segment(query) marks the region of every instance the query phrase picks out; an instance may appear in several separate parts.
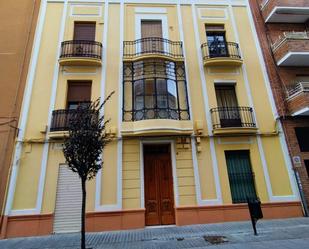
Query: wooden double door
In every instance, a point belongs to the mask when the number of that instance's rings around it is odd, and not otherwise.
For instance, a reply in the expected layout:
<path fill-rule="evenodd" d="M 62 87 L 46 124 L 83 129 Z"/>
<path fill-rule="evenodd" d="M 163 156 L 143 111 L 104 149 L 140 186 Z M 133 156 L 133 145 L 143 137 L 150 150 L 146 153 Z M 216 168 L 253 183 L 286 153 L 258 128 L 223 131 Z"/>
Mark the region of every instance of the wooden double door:
<path fill-rule="evenodd" d="M 145 222 L 146 226 L 161 225 L 166 225 L 175 224 L 175 213 L 174 204 L 173 183 L 171 159 L 170 145 L 159 144 L 161 145 L 144 145 L 144 179 L 145 201 Z"/>

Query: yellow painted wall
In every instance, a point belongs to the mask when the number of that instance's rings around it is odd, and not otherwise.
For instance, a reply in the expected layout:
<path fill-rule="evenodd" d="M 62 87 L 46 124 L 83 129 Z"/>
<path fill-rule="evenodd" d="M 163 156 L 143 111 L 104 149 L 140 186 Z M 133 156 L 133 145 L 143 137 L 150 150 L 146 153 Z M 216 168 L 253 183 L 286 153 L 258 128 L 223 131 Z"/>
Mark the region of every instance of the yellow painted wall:
<path fill-rule="evenodd" d="M 176 144 L 176 164 L 177 180 L 178 188 L 179 202 L 179 206 L 192 206 L 196 205 L 196 198 L 195 185 L 193 165 L 192 161 L 192 157 L 191 144 L 189 143 L 190 139 L 186 139 L 188 140 L 188 144 L 186 144 L 187 148 L 181 148 L 181 145 Z"/>
<path fill-rule="evenodd" d="M 140 190 L 140 179 L 141 175 L 140 168 L 140 143 L 138 139 L 123 140 L 123 154 L 122 163 L 123 169 L 122 167 L 123 174 L 122 172 L 123 184 L 123 209 L 138 209 L 141 207 Z"/>
<path fill-rule="evenodd" d="M 194 124 L 200 120 L 203 125 L 203 137 L 200 144 L 202 150 L 197 154 L 197 158 L 201 195 L 203 200 L 217 199 L 214 174 L 213 159 L 210 149 L 210 142 L 205 113 L 210 111 L 204 109 L 202 82 L 199 67 L 198 49 L 206 40 L 205 23 L 225 24 L 228 41 L 236 41 L 236 32 L 238 32 L 246 71 L 248 75 L 248 83 L 250 87 L 260 132 L 271 132 L 274 128 L 274 119 L 268 99 L 262 72 L 249 23 L 247 13 L 244 7 L 233 7 L 237 30 L 232 25 L 232 17 L 226 6 L 215 6 L 197 5 L 195 9 L 198 27 L 199 41 L 195 40 L 191 5 L 181 5 L 181 10 L 186 58 L 186 67 L 188 79 L 187 86 L 191 94 L 191 118 Z M 119 87 L 120 82 L 119 67 L 121 63 L 120 46 L 120 4 L 109 4 L 109 20 L 107 28 L 104 23 L 104 4 L 93 4 L 89 7 L 77 7 L 71 12 L 73 5 L 69 4 L 66 18 L 64 40 L 72 40 L 74 21 L 97 21 L 96 40 L 102 42 L 107 39 L 106 61 L 101 61 L 106 67 L 106 77 L 102 79 L 102 67 L 89 67 L 65 66 L 60 67 L 57 83 L 55 109 L 66 109 L 67 80 L 92 80 L 92 101 L 100 96 L 102 83 L 105 83 L 105 96 L 115 90 L 114 97 L 105 105 L 105 116 L 112 119 L 107 128 L 114 127 L 118 129 L 120 107 L 119 100 L 122 96 Z M 45 134 L 41 133 L 47 124 L 47 120 L 58 42 L 63 7 L 63 3 L 48 3 L 45 23 L 31 101 L 26 133 L 26 139 L 43 139 Z M 141 205 L 140 138 L 123 139 L 119 142 L 115 140 L 105 148 L 100 201 L 100 205 L 115 205 L 117 201 L 117 159 L 118 143 L 123 143 L 122 160 L 122 208 L 126 210 L 131 209 L 139 209 Z M 219 171 L 219 176 L 224 205 L 232 203 L 224 151 L 227 150 L 250 150 L 250 158 L 255 175 L 257 192 L 263 203 L 269 201 L 257 139 L 254 135 L 250 137 L 230 137 L 214 138 Z M 35 208 L 42 156 L 43 143 L 24 144 L 20 163 L 13 209 L 28 209 Z M 274 195 L 292 195 L 291 187 L 278 135 L 261 138 Z M 184 148 L 175 140 L 176 173 L 180 206 L 197 206 L 192 154 L 190 142 Z M 235 80 L 236 84 L 236 92 L 240 106 L 249 106 L 250 102 L 245 85 L 245 71 L 240 67 L 205 67 L 204 72 L 210 108 L 217 107 L 214 85 L 214 80 Z M 49 147 L 42 213 L 54 213 L 59 165 L 65 163 L 59 143 L 51 142 Z M 176 5 L 125 4 L 124 9 L 124 40 L 135 40 L 135 7 L 159 7 L 167 10 L 168 24 L 169 39 L 176 41 L 180 40 L 180 30 Z M 95 211 L 95 179 L 88 183 L 87 211 Z M 104 27 L 108 29 L 107 37 L 103 37 Z M 71 13 L 82 16 L 72 16 Z"/>
<path fill-rule="evenodd" d="M 47 123 L 47 120 L 51 90 L 52 79 L 56 56 L 58 37 L 63 6 L 62 4 L 57 3 L 53 3 L 48 5 L 42 38 L 39 56 L 36 76 L 34 80 L 33 89 L 29 111 L 27 126 L 25 134 L 25 139 L 41 139 L 45 137 L 40 131 L 44 130 Z M 13 209 L 18 209 L 35 208 L 37 196 L 37 190 L 40 172 L 43 147 L 42 144 L 33 144 L 28 146 L 24 147 L 20 162 L 19 171 L 14 199 Z"/>

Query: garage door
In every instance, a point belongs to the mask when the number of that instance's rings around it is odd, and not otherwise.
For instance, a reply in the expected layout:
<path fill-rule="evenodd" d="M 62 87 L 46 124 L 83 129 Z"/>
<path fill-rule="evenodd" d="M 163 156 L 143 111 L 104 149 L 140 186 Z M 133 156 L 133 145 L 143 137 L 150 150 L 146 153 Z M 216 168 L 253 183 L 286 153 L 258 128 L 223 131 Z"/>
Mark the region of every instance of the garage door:
<path fill-rule="evenodd" d="M 56 202 L 54 222 L 54 233 L 71 232 L 76 232 L 80 231 L 81 227 L 80 215 L 81 211 L 82 197 L 81 184 L 80 179 L 77 173 L 72 172 L 66 165 L 61 165 L 59 169 L 58 180 L 57 192 L 56 197 Z"/>

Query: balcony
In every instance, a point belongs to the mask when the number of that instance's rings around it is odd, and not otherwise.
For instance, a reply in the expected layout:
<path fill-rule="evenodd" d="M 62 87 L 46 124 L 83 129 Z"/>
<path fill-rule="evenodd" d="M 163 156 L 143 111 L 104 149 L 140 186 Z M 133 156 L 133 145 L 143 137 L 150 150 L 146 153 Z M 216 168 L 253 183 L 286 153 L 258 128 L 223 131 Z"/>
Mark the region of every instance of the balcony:
<path fill-rule="evenodd" d="M 210 109 L 212 119 L 213 127 L 213 131 L 214 135 L 220 135 L 241 134 L 253 134 L 257 132 L 256 126 L 253 113 L 253 109 L 250 107 L 218 107 Z"/>
<path fill-rule="evenodd" d="M 309 18 L 309 1 L 305 0 L 265 0 L 261 5 L 261 9 L 265 22 L 276 23 L 305 23 Z"/>
<path fill-rule="evenodd" d="M 59 60 L 60 65 L 65 66 L 101 66 L 102 62 L 102 45 L 100 42 L 92 41 L 70 40 L 72 41 L 66 41 L 62 42 L 61 47 L 61 52 Z"/>
<path fill-rule="evenodd" d="M 281 37 L 272 45 L 272 49 L 276 62 L 278 66 L 309 66 L 309 33 L 305 32 L 284 32 L 283 36 Z"/>
<path fill-rule="evenodd" d="M 147 59 L 166 59 L 174 61 L 184 61 L 182 42 L 178 41 L 171 41 L 167 39 L 156 37 L 151 37 L 147 38 L 144 38 L 133 41 L 124 41 L 123 46 L 123 61 L 133 61 Z"/>
<path fill-rule="evenodd" d="M 201 45 L 204 66 L 241 66 L 243 62 L 243 61 L 241 57 L 238 44 L 233 42 L 219 42 L 207 43 L 207 42 Z"/>
<path fill-rule="evenodd" d="M 68 135 L 69 123 L 70 120 L 74 114 L 74 112 L 77 110 L 64 109 L 60 109 L 62 110 L 54 110 L 52 113 L 52 120 L 50 128 L 49 138 L 62 138 Z"/>
<path fill-rule="evenodd" d="M 164 135 L 188 135 L 193 133 L 193 123 L 190 119 L 189 105 L 187 92 L 185 68 L 184 63 L 180 63 L 168 60 L 148 60 L 144 61 L 125 62 L 123 70 L 123 110 L 122 135 L 127 136 L 141 136 Z"/>
<path fill-rule="evenodd" d="M 309 116 L 309 82 L 298 82 L 292 87 L 287 91 L 287 101 L 289 110 L 291 115 L 294 116 Z"/>

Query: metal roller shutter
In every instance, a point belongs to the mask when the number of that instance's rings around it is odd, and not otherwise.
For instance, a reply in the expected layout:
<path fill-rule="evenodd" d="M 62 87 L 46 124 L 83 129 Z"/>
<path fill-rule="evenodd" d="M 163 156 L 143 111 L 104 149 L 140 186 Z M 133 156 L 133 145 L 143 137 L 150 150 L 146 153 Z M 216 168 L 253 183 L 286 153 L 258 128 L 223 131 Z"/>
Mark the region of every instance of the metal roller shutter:
<path fill-rule="evenodd" d="M 76 232 L 80 231 L 81 227 L 81 210 L 82 198 L 81 183 L 78 174 L 73 172 L 65 165 L 61 165 L 59 169 L 58 180 L 57 192 L 56 197 L 56 202 L 54 222 L 54 233 L 72 232 Z"/>

